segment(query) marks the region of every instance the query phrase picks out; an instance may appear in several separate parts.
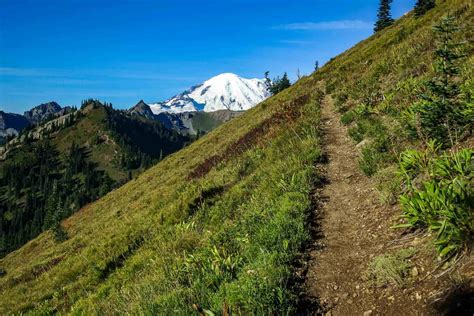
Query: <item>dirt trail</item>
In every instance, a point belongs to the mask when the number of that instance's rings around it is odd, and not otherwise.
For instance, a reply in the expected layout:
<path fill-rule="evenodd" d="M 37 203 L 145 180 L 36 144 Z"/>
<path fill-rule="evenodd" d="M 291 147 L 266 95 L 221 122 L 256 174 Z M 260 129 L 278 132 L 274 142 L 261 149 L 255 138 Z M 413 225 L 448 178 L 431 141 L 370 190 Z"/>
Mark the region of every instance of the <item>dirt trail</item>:
<path fill-rule="evenodd" d="M 315 242 L 315 248 L 311 250 L 306 279 L 306 291 L 310 297 L 317 298 L 325 308 L 325 313 L 332 315 L 426 315 L 437 314 L 430 305 L 431 298 L 436 296 L 437 281 L 426 277 L 430 268 L 419 267 L 421 273 L 410 285 L 403 288 L 395 287 L 375 288 L 365 276 L 368 264 L 375 256 L 412 245 L 421 244 L 417 235 L 401 237 L 401 232 L 390 228 L 399 213 L 396 208 L 381 205 L 371 179 L 363 175 L 358 167 L 356 146 L 348 136 L 345 127 L 340 123 L 339 116 L 334 113 L 328 98 L 321 111 L 325 149 L 329 160 L 323 167 L 326 173 L 327 183 L 315 192 L 318 208 L 317 213 L 319 228 L 324 237 Z M 419 258 L 417 264 L 423 265 L 424 258 Z M 396 242 L 400 239 L 404 242 Z"/>

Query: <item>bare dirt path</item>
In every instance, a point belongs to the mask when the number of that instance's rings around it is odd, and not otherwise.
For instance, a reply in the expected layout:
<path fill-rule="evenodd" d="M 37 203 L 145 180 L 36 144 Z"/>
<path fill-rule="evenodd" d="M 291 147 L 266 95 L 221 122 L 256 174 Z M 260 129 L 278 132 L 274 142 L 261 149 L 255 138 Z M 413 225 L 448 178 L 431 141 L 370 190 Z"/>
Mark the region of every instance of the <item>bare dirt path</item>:
<path fill-rule="evenodd" d="M 326 314 L 333 315 L 424 315 L 439 314 L 430 306 L 430 298 L 436 294 L 434 281 L 426 282 L 429 267 L 425 268 L 419 266 L 420 275 L 415 277 L 410 285 L 403 287 L 394 287 L 376 288 L 366 277 L 367 266 L 375 256 L 392 251 L 397 248 L 403 248 L 420 243 L 418 236 L 402 236 L 400 231 L 390 228 L 400 213 L 395 207 L 385 206 L 380 203 L 371 179 L 362 174 L 358 166 L 356 146 L 347 135 L 346 128 L 340 123 L 339 116 L 334 112 L 328 97 L 322 109 L 322 120 L 325 149 L 329 161 L 323 166 L 328 182 L 321 188 L 316 190 L 314 199 L 318 201 L 317 214 L 319 228 L 323 236 L 311 251 L 306 278 L 306 292 L 312 297 L 317 298 L 324 308 Z M 423 265 L 420 257 L 418 264 Z M 402 243 L 396 242 L 402 238 Z"/>

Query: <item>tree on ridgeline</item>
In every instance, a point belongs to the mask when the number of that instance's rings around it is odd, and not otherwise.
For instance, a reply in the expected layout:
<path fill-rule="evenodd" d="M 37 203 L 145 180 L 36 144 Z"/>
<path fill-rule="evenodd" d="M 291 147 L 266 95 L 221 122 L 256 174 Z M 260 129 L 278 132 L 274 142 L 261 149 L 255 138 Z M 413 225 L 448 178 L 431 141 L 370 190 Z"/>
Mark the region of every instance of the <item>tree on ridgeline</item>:
<path fill-rule="evenodd" d="M 391 15 L 391 6 L 392 0 L 381 0 L 380 3 L 377 15 L 377 20 L 374 27 L 374 31 L 377 32 L 393 24 L 394 21 Z"/>
<path fill-rule="evenodd" d="M 417 16 L 421 16 L 425 14 L 428 11 L 434 8 L 436 4 L 435 5 L 435 0 L 418 0 L 415 6 L 415 10 L 414 8 L 415 14 Z"/>
<path fill-rule="evenodd" d="M 315 64 L 314 70 L 315 72 L 319 70 L 319 61 L 316 61 Z"/>

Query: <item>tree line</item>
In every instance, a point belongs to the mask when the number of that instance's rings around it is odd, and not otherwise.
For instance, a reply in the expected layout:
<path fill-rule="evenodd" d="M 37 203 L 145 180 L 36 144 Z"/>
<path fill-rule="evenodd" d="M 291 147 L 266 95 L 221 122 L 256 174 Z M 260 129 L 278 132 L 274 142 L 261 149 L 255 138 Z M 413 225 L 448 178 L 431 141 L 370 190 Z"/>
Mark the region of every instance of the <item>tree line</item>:
<path fill-rule="evenodd" d="M 61 220 L 69 216 L 87 203 L 95 200 L 110 191 L 115 183 L 104 171 L 98 170 L 96 164 L 90 161 L 87 150 L 73 143 L 64 157 L 58 151 L 53 143 L 48 138 L 33 143 L 27 144 L 20 148 L 13 159 L 5 161 L 1 166 L 0 189 L 0 257 L 17 248 L 46 230 L 52 229 L 56 238 L 64 240 L 65 236 L 59 224 Z"/>
<path fill-rule="evenodd" d="M 391 5 L 394 0 L 381 0 L 379 6 L 377 16 L 377 20 L 374 26 L 374 31 L 377 32 L 393 24 L 394 20 L 391 14 Z M 427 12 L 432 9 L 436 6 L 435 0 L 417 0 L 414 10 L 416 16 L 420 17 L 427 13 Z"/>

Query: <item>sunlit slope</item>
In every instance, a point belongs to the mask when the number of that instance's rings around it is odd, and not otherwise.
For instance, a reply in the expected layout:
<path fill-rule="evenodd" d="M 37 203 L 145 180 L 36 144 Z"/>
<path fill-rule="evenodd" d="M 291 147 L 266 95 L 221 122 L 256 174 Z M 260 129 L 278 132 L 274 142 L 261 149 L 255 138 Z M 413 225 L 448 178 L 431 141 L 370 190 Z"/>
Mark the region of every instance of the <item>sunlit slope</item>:
<path fill-rule="evenodd" d="M 455 41 L 463 43 L 462 48 L 466 57 L 460 61 L 460 76 L 462 82 L 466 82 L 462 88 L 466 94 L 473 87 L 474 55 L 473 57 L 474 19 L 472 1 L 464 0 L 437 1 L 437 7 L 421 17 L 414 17 L 412 12 L 402 17 L 392 26 L 361 42 L 342 54 L 333 59 L 317 74 L 326 80 L 326 93 L 331 95 L 334 99 L 337 110 L 342 113 L 362 105 L 372 114 L 383 121 L 389 128 L 395 128 L 392 124 L 403 111 L 411 106 L 420 99 L 420 93 L 426 92 L 424 85 L 426 81 L 434 76 L 434 59 L 435 51 L 438 45 L 433 26 L 439 23 L 443 16 L 453 16 L 459 29 L 455 34 Z M 396 128 L 404 129 L 403 125 Z"/>
<path fill-rule="evenodd" d="M 309 193 L 313 184 L 319 179 L 313 167 L 320 155 L 319 138 L 319 108 L 325 93 L 333 97 L 337 106 L 351 109 L 363 102 L 370 103 L 379 120 L 390 127 L 388 135 L 396 135 L 401 129 L 391 115 L 410 105 L 417 96 L 416 90 L 431 71 L 433 44 L 432 25 L 447 12 L 457 15 L 467 38 L 472 38 L 472 10 L 470 1 L 453 0 L 439 2 L 438 7 L 420 19 L 408 14 L 391 27 L 362 42 L 330 62 L 316 73 L 299 81 L 295 85 L 220 127 L 186 148 L 170 156 L 139 177 L 82 210 L 63 223 L 70 238 L 62 243 L 55 242 L 47 232 L 0 261 L 0 268 L 7 272 L 0 279 L 0 312 L 53 312 L 85 314 L 104 313 L 190 313 L 194 304 L 218 314 L 226 312 L 268 314 L 293 310 L 297 302 L 293 266 L 309 236 L 307 226 L 310 203 Z M 472 78 L 472 56 L 461 76 Z M 410 141 L 399 141 L 400 147 L 410 146 Z M 361 135 L 363 140 L 371 135 Z"/>
<path fill-rule="evenodd" d="M 0 279 L 1 312 L 23 310 L 108 312 L 180 310 L 188 313 L 194 303 L 213 309 L 222 309 L 224 302 L 238 309 L 290 308 L 290 293 L 284 287 L 292 272 L 286 266 L 297 254 L 307 236 L 305 226 L 313 162 L 319 154 L 317 139 L 318 110 L 321 94 L 309 87 L 309 78 L 306 85 L 301 83 L 223 126 L 181 151 L 171 156 L 141 176 L 80 211 L 63 223 L 70 238 L 62 243 L 55 242 L 50 233 L 45 233 L 1 261 L 1 267 L 7 274 Z"/>

